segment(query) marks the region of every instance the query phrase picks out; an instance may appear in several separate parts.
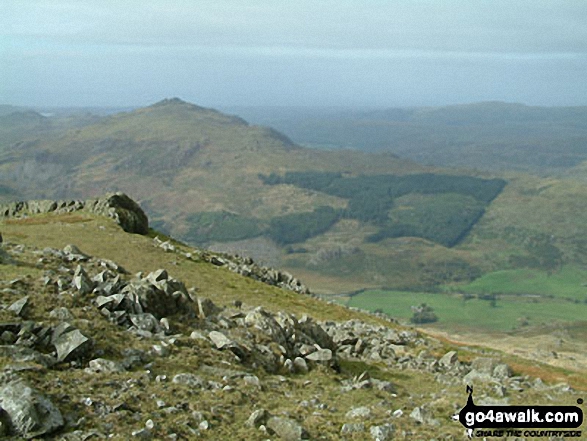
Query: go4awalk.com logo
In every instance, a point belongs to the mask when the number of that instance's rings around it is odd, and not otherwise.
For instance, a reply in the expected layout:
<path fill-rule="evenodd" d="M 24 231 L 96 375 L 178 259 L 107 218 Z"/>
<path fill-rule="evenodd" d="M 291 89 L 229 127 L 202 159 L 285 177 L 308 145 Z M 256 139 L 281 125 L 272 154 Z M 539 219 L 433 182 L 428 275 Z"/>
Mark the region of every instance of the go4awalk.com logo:
<path fill-rule="evenodd" d="M 581 437 L 581 430 L 575 430 L 583 424 L 583 411 L 577 406 L 493 406 L 486 405 L 478 406 L 474 404 L 472 394 L 474 389 L 467 385 L 468 400 L 466 405 L 459 413 L 454 415 L 453 419 L 457 420 L 466 428 L 469 437 L 503 437 L 507 436 L 526 437 Z M 583 399 L 578 399 L 577 404 L 583 404 Z"/>

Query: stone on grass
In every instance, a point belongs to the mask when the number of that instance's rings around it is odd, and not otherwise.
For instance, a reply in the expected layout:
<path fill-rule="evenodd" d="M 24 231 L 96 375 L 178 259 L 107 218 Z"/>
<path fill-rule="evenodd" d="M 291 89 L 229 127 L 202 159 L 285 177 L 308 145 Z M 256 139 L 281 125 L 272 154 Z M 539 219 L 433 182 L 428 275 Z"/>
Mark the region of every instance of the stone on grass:
<path fill-rule="evenodd" d="M 71 312 L 65 307 L 58 307 L 54 309 L 49 313 L 49 317 L 52 318 L 60 320 L 73 320 L 74 318 Z"/>
<path fill-rule="evenodd" d="M 320 362 L 326 362 L 332 360 L 333 356 L 332 351 L 329 349 L 320 349 L 307 355 L 306 358 L 311 361 Z"/>
<path fill-rule="evenodd" d="M 354 433 L 364 432 L 365 430 L 365 425 L 362 423 L 344 423 L 341 429 L 341 435 L 350 435 Z"/>
<path fill-rule="evenodd" d="M 0 406 L 7 416 L 13 432 L 24 438 L 28 439 L 48 434 L 58 429 L 64 425 L 64 420 L 58 408 L 56 407 L 45 397 L 19 380 L 15 380 L 6 384 L 0 388 Z"/>
<path fill-rule="evenodd" d="M 26 314 L 26 310 L 29 305 L 28 302 L 30 297 L 26 296 L 11 304 L 8 308 L 8 310 L 20 317 L 22 317 Z"/>
<path fill-rule="evenodd" d="M 346 413 L 346 417 L 349 418 L 358 418 L 365 419 L 370 417 L 371 415 L 371 410 L 367 407 L 363 406 L 361 407 L 357 407 L 352 409 Z"/>
<path fill-rule="evenodd" d="M 182 384 L 190 387 L 191 388 L 206 388 L 207 384 L 203 379 L 193 374 L 189 373 L 180 373 L 173 376 L 172 382 L 176 384 Z"/>
<path fill-rule="evenodd" d="M 123 372 L 126 370 L 122 364 L 114 361 L 101 358 L 90 360 L 88 368 L 85 369 L 86 372 L 91 373 L 118 373 Z"/>
<path fill-rule="evenodd" d="M 57 351 L 57 358 L 58 362 L 70 361 L 87 356 L 93 346 L 92 340 L 85 336 L 77 329 L 74 329 L 70 331 L 63 333 L 53 340 L 53 344 Z"/>
<path fill-rule="evenodd" d="M 296 441 L 304 439 L 309 439 L 309 436 L 302 426 L 296 421 L 292 419 L 280 417 L 270 417 L 267 422 L 267 428 L 285 441 Z"/>
<path fill-rule="evenodd" d="M 294 371 L 300 373 L 307 373 L 309 370 L 308 366 L 305 360 L 301 357 L 296 357 L 293 361 Z"/>
<path fill-rule="evenodd" d="M 264 409 L 258 409 L 254 411 L 253 411 L 247 420 L 245 424 L 246 426 L 251 427 L 257 428 L 260 426 L 265 424 L 268 416 L 268 412 Z"/>
<path fill-rule="evenodd" d="M 392 424 L 389 423 L 377 426 L 371 426 L 370 431 L 371 436 L 374 441 L 384 441 L 391 440 L 394 432 L 394 428 Z"/>

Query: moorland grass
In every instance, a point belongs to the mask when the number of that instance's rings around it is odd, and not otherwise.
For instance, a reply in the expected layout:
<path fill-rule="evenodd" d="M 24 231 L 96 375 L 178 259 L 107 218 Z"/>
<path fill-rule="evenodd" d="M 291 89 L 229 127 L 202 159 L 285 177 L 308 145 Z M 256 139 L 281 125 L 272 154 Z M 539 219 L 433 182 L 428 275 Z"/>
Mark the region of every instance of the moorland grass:
<path fill-rule="evenodd" d="M 530 294 L 575 299 L 581 301 L 587 300 L 587 289 L 585 285 L 587 278 L 587 272 L 576 266 L 566 265 L 556 272 L 551 274 L 547 272 L 533 269 L 502 270 L 486 274 L 469 284 L 458 287 L 460 291 L 477 294 L 489 293 L 502 294 Z"/>
<path fill-rule="evenodd" d="M 510 331 L 519 327 L 523 321 L 532 326 L 555 321 L 568 322 L 583 320 L 587 315 L 587 304 L 557 299 L 511 296 L 499 297 L 494 307 L 490 301 L 475 298 L 464 301 L 462 295 L 450 294 L 373 290 L 364 292 L 349 298 L 346 304 L 350 306 L 373 311 L 380 310 L 393 317 L 407 321 L 412 315 L 411 307 L 425 303 L 433 308 L 439 320 L 432 325 L 435 327 L 452 330 L 465 329 L 472 331 L 484 331 L 501 332 Z"/>

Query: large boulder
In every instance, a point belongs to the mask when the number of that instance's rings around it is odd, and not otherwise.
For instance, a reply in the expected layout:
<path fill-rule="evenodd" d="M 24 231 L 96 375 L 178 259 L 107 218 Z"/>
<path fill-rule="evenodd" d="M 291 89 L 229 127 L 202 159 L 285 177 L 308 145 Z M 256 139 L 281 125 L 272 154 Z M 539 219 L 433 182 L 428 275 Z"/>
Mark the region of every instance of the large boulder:
<path fill-rule="evenodd" d="M 137 203 L 124 193 L 118 192 L 116 193 L 111 193 L 97 199 L 86 201 L 86 209 L 98 214 L 112 218 L 122 227 L 124 231 L 131 233 L 143 234 L 147 234 L 149 230 L 148 219 L 144 212 Z"/>
<path fill-rule="evenodd" d="M 57 352 L 57 358 L 58 362 L 66 362 L 71 361 L 88 356 L 93 347 L 93 341 L 89 338 L 85 336 L 77 329 L 65 322 L 63 322 L 54 329 L 52 338 L 52 342 Z"/>
<path fill-rule="evenodd" d="M 26 439 L 29 439 L 48 434 L 58 429 L 64 425 L 64 420 L 59 410 L 45 397 L 19 380 L 14 380 L 0 387 L 0 406 L 4 412 L 2 418 L 6 420 L 12 433 Z"/>

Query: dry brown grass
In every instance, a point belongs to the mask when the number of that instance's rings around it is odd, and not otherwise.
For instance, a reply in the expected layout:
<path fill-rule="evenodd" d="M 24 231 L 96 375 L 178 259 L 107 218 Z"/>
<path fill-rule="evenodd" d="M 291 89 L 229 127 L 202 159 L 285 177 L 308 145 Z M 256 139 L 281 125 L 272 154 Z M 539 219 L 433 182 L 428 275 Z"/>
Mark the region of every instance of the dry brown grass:
<path fill-rule="evenodd" d="M 53 214 L 45 214 L 32 217 L 20 218 L 15 218 L 5 219 L 4 223 L 8 225 L 37 225 L 52 224 L 57 221 L 70 224 L 84 222 L 89 222 L 93 219 L 81 215 L 73 214 L 61 214 L 57 215 Z"/>

